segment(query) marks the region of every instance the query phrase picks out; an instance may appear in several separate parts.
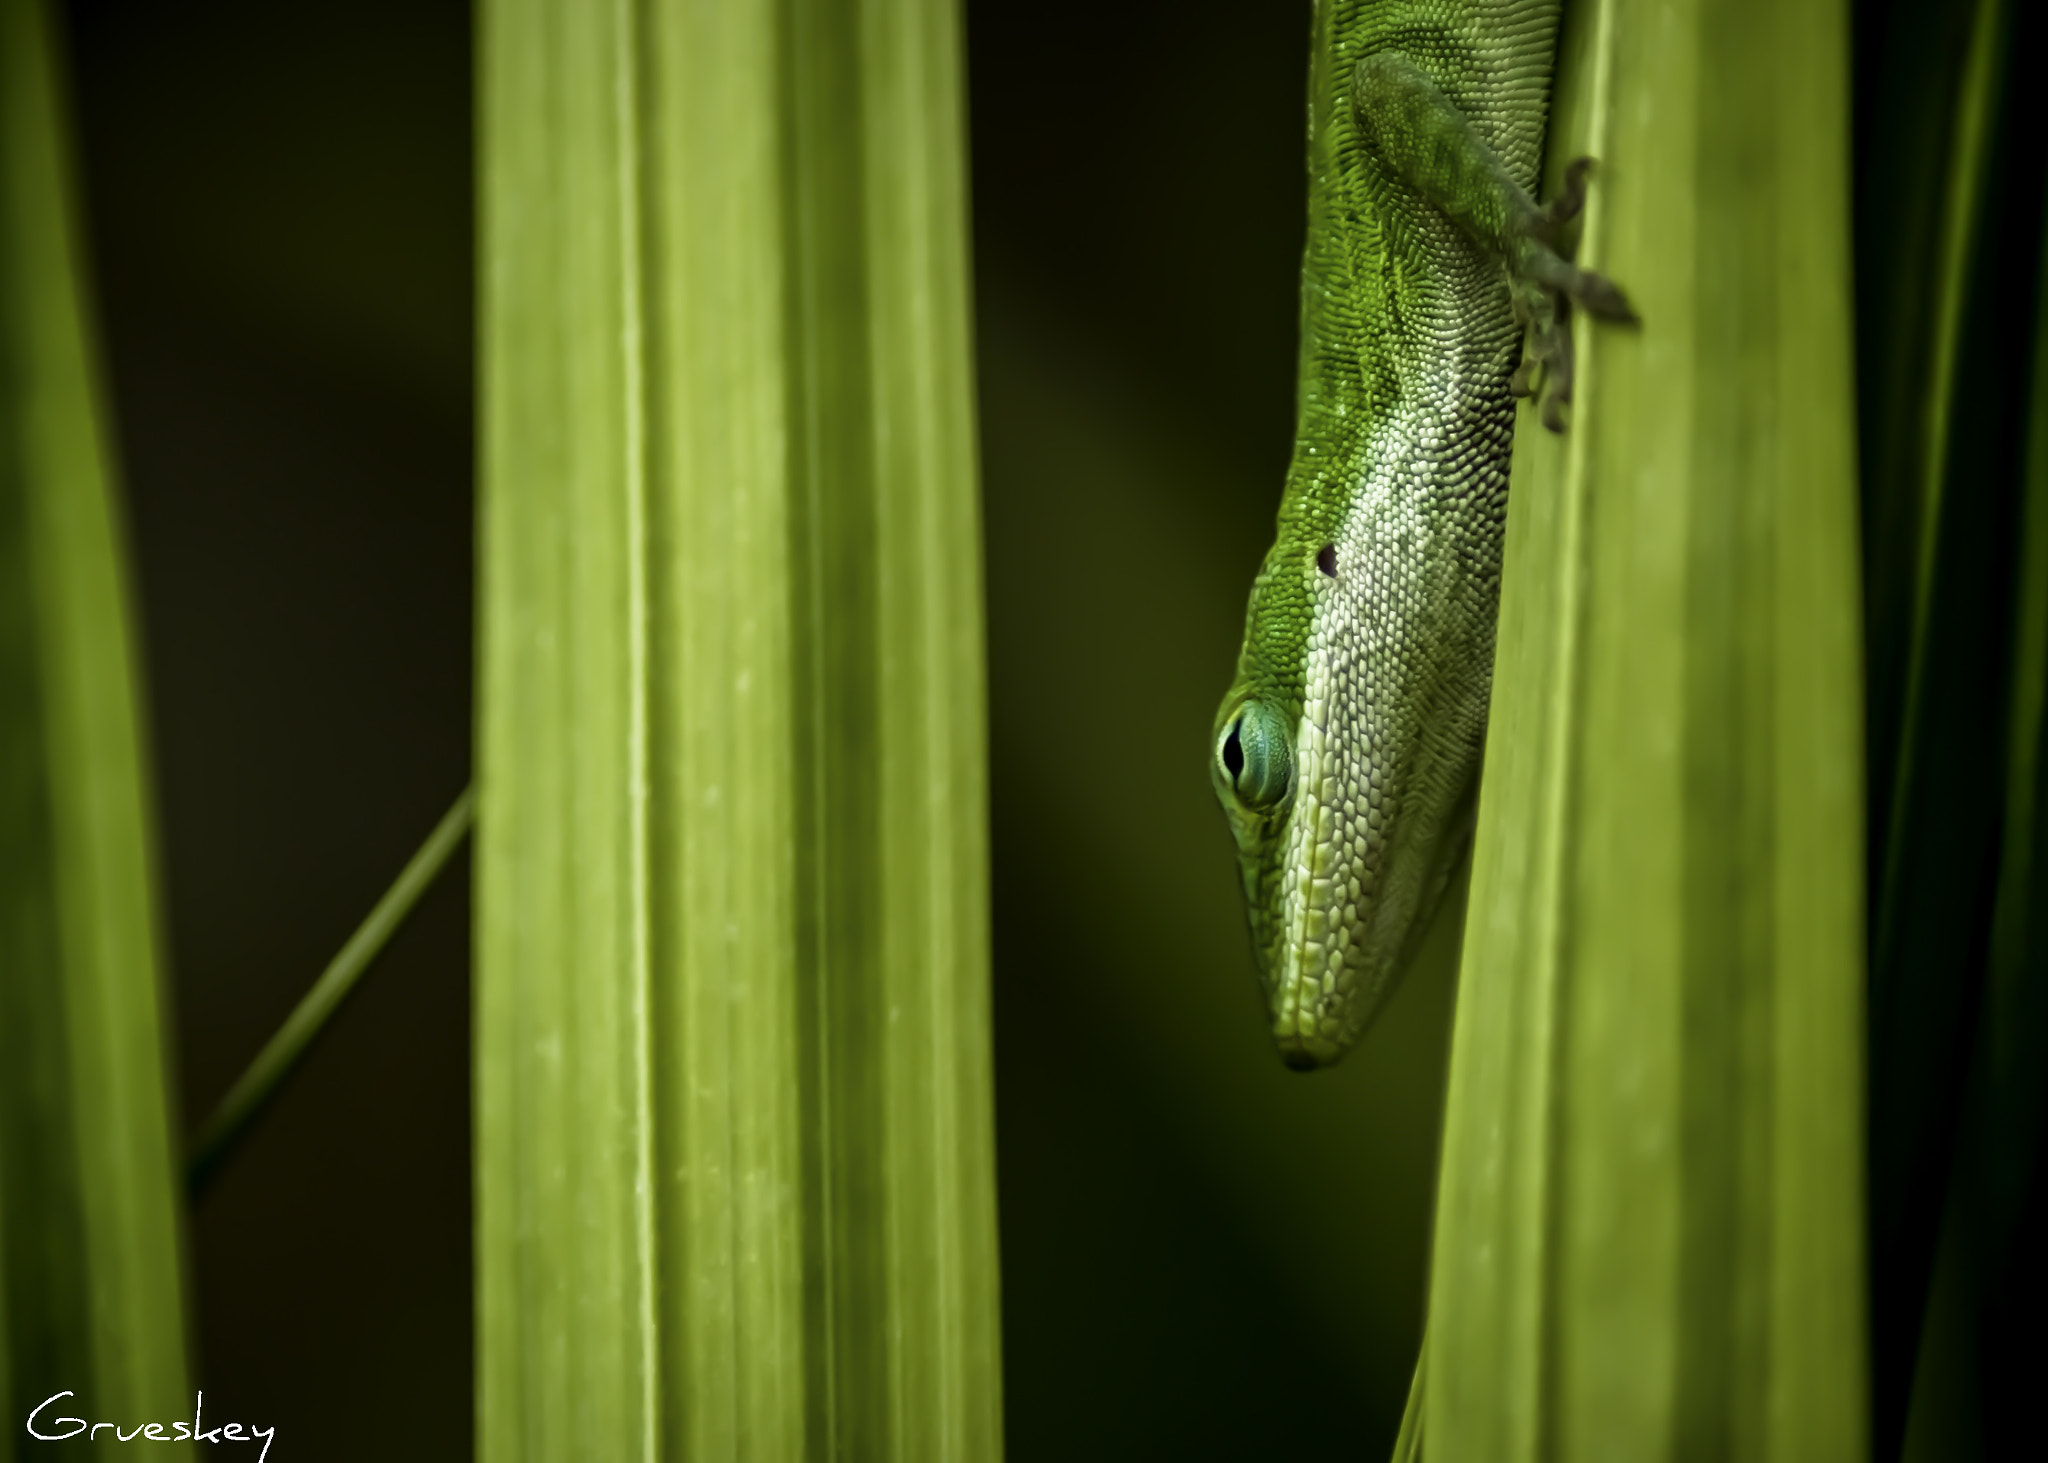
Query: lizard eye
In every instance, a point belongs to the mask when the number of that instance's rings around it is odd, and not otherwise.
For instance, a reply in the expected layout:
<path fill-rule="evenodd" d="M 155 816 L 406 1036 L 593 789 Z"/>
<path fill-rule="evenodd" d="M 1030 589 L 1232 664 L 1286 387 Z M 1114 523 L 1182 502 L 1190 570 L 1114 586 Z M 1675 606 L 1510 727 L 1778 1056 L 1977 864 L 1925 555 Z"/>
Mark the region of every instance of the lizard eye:
<path fill-rule="evenodd" d="M 1255 810 L 1270 810 L 1285 800 L 1290 788 L 1293 756 L 1280 716 L 1259 702 L 1249 702 L 1227 728 L 1217 750 L 1222 777 L 1243 804 Z"/>

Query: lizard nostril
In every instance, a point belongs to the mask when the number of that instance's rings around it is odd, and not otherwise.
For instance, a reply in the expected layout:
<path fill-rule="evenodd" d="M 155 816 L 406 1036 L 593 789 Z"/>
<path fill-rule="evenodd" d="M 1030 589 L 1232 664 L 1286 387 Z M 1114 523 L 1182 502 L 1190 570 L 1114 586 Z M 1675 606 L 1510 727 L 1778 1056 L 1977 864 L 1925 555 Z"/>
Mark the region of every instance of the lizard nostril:
<path fill-rule="evenodd" d="M 1288 1051 L 1282 1055 L 1283 1064 L 1292 1071 L 1303 1072 L 1314 1070 L 1318 1065 L 1317 1060 L 1306 1051 Z"/>
<path fill-rule="evenodd" d="M 1334 544 L 1326 544 L 1317 554 L 1316 563 L 1319 570 L 1326 576 L 1334 578 L 1337 573 L 1336 551 Z"/>

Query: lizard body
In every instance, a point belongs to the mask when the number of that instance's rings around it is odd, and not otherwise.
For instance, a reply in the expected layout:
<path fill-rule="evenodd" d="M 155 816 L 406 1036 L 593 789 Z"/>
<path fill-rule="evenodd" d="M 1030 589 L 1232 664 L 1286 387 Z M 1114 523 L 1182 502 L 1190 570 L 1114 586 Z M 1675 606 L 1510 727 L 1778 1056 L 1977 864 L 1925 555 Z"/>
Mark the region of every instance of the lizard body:
<path fill-rule="evenodd" d="M 1310 79 L 1308 232 L 1303 265 L 1297 432 L 1273 544 L 1252 588 L 1238 671 L 1215 719 L 1210 774 L 1236 839 L 1254 949 L 1276 1042 L 1289 1067 L 1328 1065 L 1364 1031 L 1412 955 L 1470 838 L 1486 719 L 1503 542 L 1514 397 L 1540 376 L 1545 423 L 1558 429 L 1570 387 L 1569 300 L 1608 318 L 1630 318 L 1619 290 L 1567 262 L 1560 236 L 1580 200 L 1584 164 L 1569 169 L 1565 194 L 1547 210 L 1531 202 L 1546 118 L 1559 6 L 1552 0 L 1317 0 Z"/>

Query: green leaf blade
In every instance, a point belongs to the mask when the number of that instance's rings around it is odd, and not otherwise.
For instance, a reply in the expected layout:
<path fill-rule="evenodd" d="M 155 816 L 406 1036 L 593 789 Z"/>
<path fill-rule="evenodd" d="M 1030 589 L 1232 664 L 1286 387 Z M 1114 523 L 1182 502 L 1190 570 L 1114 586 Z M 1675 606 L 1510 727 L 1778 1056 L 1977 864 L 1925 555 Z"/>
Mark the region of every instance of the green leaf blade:
<path fill-rule="evenodd" d="M 9 1416 L 22 1419 L 49 1394 L 69 1389 L 91 1418 L 172 1418 L 189 1406 L 184 1353 L 183 1264 L 166 1074 L 153 851 L 128 588 L 75 235 L 54 47 L 41 4 L 11 0 L 0 6 L 0 1204 L 0 1372 Z"/>
<path fill-rule="evenodd" d="M 485 13 L 485 547 L 478 1007 L 480 1434 L 484 1458 L 541 1458 L 588 1446 L 621 1458 L 996 1457 L 1000 1450 L 987 984 L 985 739 L 955 15 L 949 4 L 612 6 L 597 13 L 505 2 Z"/>
<path fill-rule="evenodd" d="M 1550 157 L 1599 160 L 1582 258 L 1626 287 L 1644 322 L 1640 332 L 1581 328 L 1578 406 L 1565 438 L 1518 432 L 1493 710 L 1456 1028 L 1432 1280 L 1425 1432 L 1432 1459 L 1649 1458 L 1705 1447 L 1756 1458 L 1855 1458 L 1864 1452 L 1861 1085 L 1862 869 L 1854 438 L 1849 318 L 1846 18 L 1839 7 L 1638 6 L 1615 0 L 1569 17 Z"/>

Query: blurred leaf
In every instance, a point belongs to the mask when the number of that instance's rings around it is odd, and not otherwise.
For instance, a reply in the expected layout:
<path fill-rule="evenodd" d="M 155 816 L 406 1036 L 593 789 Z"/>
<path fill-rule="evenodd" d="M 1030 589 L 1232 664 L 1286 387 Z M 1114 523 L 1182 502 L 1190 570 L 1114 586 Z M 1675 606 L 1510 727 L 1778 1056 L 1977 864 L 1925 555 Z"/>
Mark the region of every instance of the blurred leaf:
<path fill-rule="evenodd" d="M 1870 699 L 1869 763 L 1871 812 L 1870 1203 L 1875 1453 L 1897 1456 L 1932 1329 L 1972 1328 L 1970 1304 L 1939 1323 L 1926 1312 L 1940 1229 L 1956 1166 L 1973 1047 L 1994 1034 L 1978 1029 L 1996 1002 L 1984 985 L 1997 905 L 2011 945 L 2013 861 L 2031 818 L 2012 823 L 2008 716 L 2012 687 L 2014 561 L 2031 337 L 2014 327 L 2038 289 L 2044 107 L 2013 67 L 2048 40 L 2038 9 L 1985 0 L 1964 6 L 1897 0 L 1864 10 L 1866 140 L 1857 230 Z M 1938 1455 L 1964 1445 L 1950 1436 Z"/>
<path fill-rule="evenodd" d="M 36 1449 L 14 1425 L 49 1395 L 70 1390 L 69 1412 L 130 1425 L 180 1416 L 191 1406 L 184 1363 L 181 1256 L 163 1047 L 149 819 L 123 557 L 74 232 L 63 116 L 47 19 L 37 0 L 0 0 L 0 1315 L 0 1408 L 10 1420 L 0 1457 L 29 1456 Z"/>
<path fill-rule="evenodd" d="M 947 0 L 572 6 L 496 0 L 483 13 L 483 612 L 477 1013 L 479 1454 L 484 1458 L 993 1457 L 1001 1452 L 987 997 L 986 810 L 980 572 L 969 367 L 957 19 Z"/>
<path fill-rule="evenodd" d="M 1493 707 L 1455 1030 L 1433 1266 L 1424 1431 L 1431 1460 L 1714 1456 L 1811 1460 L 1859 1458 L 1866 1444 L 1861 1221 L 1862 849 L 1849 235 L 1848 32 L 1844 6 L 1606 0 L 1572 10 L 1563 43 L 1550 166 L 1584 153 L 1599 159 L 1581 257 L 1623 283 L 1644 320 L 1640 331 L 1582 327 L 1578 408 L 1567 436 L 1518 431 Z"/>
<path fill-rule="evenodd" d="M 1953 479 L 1964 492 L 2016 497 L 2013 558 L 1985 552 L 1978 574 L 1949 585 L 1947 593 L 1998 594 L 2010 569 L 2010 662 L 2003 689 L 2007 710 L 1996 880 L 1985 948 L 1983 984 L 1955 1149 L 1924 1313 L 1909 1361 L 1913 1367 L 1910 1411 L 1899 1419 L 1907 1459 L 1938 1461 L 2011 1456 L 2037 1444 L 2040 1274 L 2026 1239 L 2039 1231 L 2048 1176 L 2040 1143 L 2048 1108 L 2048 820 L 2042 774 L 2048 691 L 2048 228 L 2035 235 L 2042 255 L 2036 280 L 2029 398 L 2014 424 L 2025 445 L 2010 477 L 1983 482 Z M 1937 789 L 1950 785 L 1951 771 L 1936 761 L 1916 771 Z M 1980 930 L 1966 924 L 1958 943 L 1966 953 L 1980 946 Z M 1913 1281 L 1923 1278 L 1928 1257 L 1916 1254 Z M 1894 1301 L 1900 1308 L 1921 1298 L 1909 1293 Z"/>
<path fill-rule="evenodd" d="M 1393 1463 L 1416 1463 L 1422 1456 L 1422 1424 L 1426 1387 L 1427 1341 L 1426 1336 L 1415 1369 L 1408 1399 L 1403 1411 L 1392 1453 Z"/>

